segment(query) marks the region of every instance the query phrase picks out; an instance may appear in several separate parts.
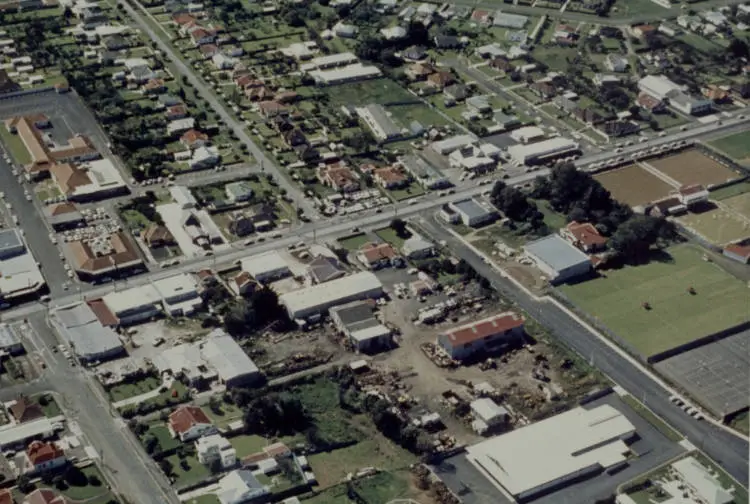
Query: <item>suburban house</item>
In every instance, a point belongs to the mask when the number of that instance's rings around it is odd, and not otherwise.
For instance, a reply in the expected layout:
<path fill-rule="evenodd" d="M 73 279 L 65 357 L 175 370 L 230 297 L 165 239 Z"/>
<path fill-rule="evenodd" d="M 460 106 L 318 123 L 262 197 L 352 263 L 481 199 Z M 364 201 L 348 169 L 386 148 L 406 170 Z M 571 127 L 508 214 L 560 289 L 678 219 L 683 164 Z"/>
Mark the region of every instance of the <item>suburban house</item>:
<path fill-rule="evenodd" d="M 401 170 L 394 166 L 388 166 L 380 168 L 373 171 L 373 178 L 380 186 L 386 189 L 397 189 L 408 185 L 408 176 L 404 174 Z"/>
<path fill-rule="evenodd" d="M 429 75 L 426 80 L 427 80 L 427 85 L 436 89 L 441 90 L 450 85 L 455 83 L 456 79 L 454 75 L 449 71 L 445 70 L 441 70 Z"/>
<path fill-rule="evenodd" d="M 438 336 L 437 344 L 453 359 L 462 360 L 488 350 L 521 341 L 524 330 L 524 317 L 514 312 L 506 312 L 478 321 L 463 325 L 448 331 Z"/>
<path fill-rule="evenodd" d="M 41 407 L 37 402 L 30 399 L 24 395 L 20 395 L 12 405 L 8 409 L 15 422 L 20 424 L 42 418 L 45 416 Z"/>
<path fill-rule="evenodd" d="M 318 284 L 337 279 L 346 275 L 346 271 L 337 259 L 329 256 L 319 255 L 310 262 L 307 267 L 307 273 L 309 277 L 314 283 Z"/>
<path fill-rule="evenodd" d="M 409 79 L 413 81 L 421 81 L 427 79 L 428 76 L 436 72 L 435 67 L 431 64 L 427 62 L 416 62 L 418 63 L 410 64 L 404 72 Z"/>
<path fill-rule="evenodd" d="M 253 504 L 267 501 L 269 493 L 268 487 L 260 483 L 250 470 L 241 469 L 232 471 L 218 481 L 217 489 L 215 493 L 219 500 L 220 504 Z"/>
<path fill-rule="evenodd" d="M 159 248 L 176 244 L 175 238 L 166 226 L 160 225 L 153 222 L 142 234 L 142 238 L 144 242 L 150 248 Z"/>
<path fill-rule="evenodd" d="M 351 192 L 358 191 L 360 187 L 359 180 L 352 170 L 348 166 L 340 164 L 334 165 L 326 165 L 319 168 L 317 172 L 317 176 L 321 183 L 338 191 L 347 192 Z"/>
<path fill-rule="evenodd" d="M 362 246 L 357 253 L 357 259 L 369 269 L 373 270 L 385 267 L 396 266 L 403 263 L 398 253 L 391 244 L 385 243 L 368 243 Z"/>
<path fill-rule="evenodd" d="M 188 405 L 184 405 L 178 407 L 175 411 L 170 414 L 168 420 L 168 428 L 173 438 L 178 438 L 183 442 L 190 441 L 206 435 L 213 434 L 217 432 L 216 428 L 202 409 L 196 406 Z"/>
<path fill-rule="evenodd" d="M 624 56 L 617 54 L 613 53 L 609 53 L 605 58 L 604 65 L 608 70 L 612 72 L 621 73 L 627 71 L 629 64 L 628 59 Z"/>
<path fill-rule="evenodd" d="M 30 443 L 26 450 L 27 465 L 25 473 L 40 473 L 56 469 L 66 464 L 67 460 L 64 451 L 53 442 L 47 442 L 36 440 Z"/>
<path fill-rule="evenodd" d="M 209 137 L 207 134 L 195 129 L 190 129 L 182 134 L 179 141 L 184 146 L 192 150 L 193 149 L 207 145 L 209 141 Z"/>
<path fill-rule="evenodd" d="M 235 465 L 237 461 L 236 451 L 228 440 L 220 434 L 211 434 L 197 439 L 195 446 L 199 462 L 204 465 L 210 465 L 218 460 L 222 469 L 226 469 Z"/>
<path fill-rule="evenodd" d="M 601 250 L 605 248 L 607 242 L 606 238 L 602 236 L 594 225 L 588 222 L 580 222 L 572 221 L 565 227 L 560 230 L 561 236 L 585 253 L 593 253 Z"/>

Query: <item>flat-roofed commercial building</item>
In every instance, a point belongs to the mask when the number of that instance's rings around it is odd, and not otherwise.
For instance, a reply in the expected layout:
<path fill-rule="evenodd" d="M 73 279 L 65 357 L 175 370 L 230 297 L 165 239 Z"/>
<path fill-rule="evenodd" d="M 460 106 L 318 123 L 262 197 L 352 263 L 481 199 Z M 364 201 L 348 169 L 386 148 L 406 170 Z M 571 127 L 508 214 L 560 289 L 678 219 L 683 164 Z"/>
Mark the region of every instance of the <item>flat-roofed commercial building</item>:
<path fill-rule="evenodd" d="M 531 164 L 578 152 L 580 148 L 578 143 L 563 137 L 556 137 L 534 143 L 528 144 L 521 144 L 508 147 L 507 151 L 511 159 L 518 165 Z"/>
<path fill-rule="evenodd" d="M 355 109 L 358 116 L 369 128 L 377 140 L 382 141 L 391 140 L 401 136 L 401 130 L 391 118 L 387 114 L 383 106 L 376 104 L 372 104 L 362 107 L 358 107 Z"/>
<path fill-rule="evenodd" d="M 331 307 L 358 300 L 380 297 L 383 293 L 383 286 L 377 276 L 369 272 L 361 272 L 353 275 L 283 294 L 279 298 L 280 304 L 286 308 L 290 319 L 302 319 L 327 312 Z"/>
<path fill-rule="evenodd" d="M 589 273 L 592 268 L 591 259 L 583 252 L 557 234 L 554 234 L 529 243 L 523 247 L 526 254 L 549 279 L 553 283 L 560 283 Z"/>
<path fill-rule="evenodd" d="M 460 326 L 450 330 L 438 336 L 438 344 L 451 358 L 459 360 L 468 358 L 480 352 L 517 341 L 523 336 L 524 318 L 515 312 L 506 312 L 485 319 Z"/>
<path fill-rule="evenodd" d="M 4 301 L 35 293 L 45 286 L 45 280 L 33 255 L 27 247 L 21 234 L 17 229 L 0 230 L 0 301 Z"/>
<path fill-rule="evenodd" d="M 630 450 L 626 442 L 635 435 L 635 427 L 621 412 L 609 405 L 603 405 L 589 410 L 580 407 L 474 445 L 467 449 L 467 458 L 504 494 L 518 500 L 524 500 L 604 470 L 611 470 L 627 463 Z"/>

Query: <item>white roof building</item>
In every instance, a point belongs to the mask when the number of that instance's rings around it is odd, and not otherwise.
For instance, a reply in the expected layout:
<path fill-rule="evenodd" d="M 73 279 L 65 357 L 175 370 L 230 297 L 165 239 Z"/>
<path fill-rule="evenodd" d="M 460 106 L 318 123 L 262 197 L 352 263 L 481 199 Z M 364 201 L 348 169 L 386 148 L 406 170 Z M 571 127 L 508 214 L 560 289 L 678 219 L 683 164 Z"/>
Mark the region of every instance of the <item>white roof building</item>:
<path fill-rule="evenodd" d="M 250 470 L 241 469 L 230 472 L 219 481 L 217 490 L 215 493 L 221 504 L 242 504 L 254 501 L 269 493 L 268 488 L 260 483 Z"/>
<path fill-rule="evenodd" d="M 198 293 L 198 288 L 196 279 L 191 275 L 186 273 L 182 273 L 163 279 L 153 281 L 153 286 L 160 298 L 166 312 L 172 314 L 176 314 L 189 315 L 202 305 L 202 300 Z"/>
<path fill-rule="evenodd" d="M 80 177 L 76 183 L 67 183 L 61 188 L 66 194 L 68 200 L 75 201 L 86 200 L 98 195 L 102 196 L 111 195 L 120 191 L 127 192 L 127 185 L 124 180 L 119 171 L 111 159 L 107 158 L 102 159 L 94 160 L 78 165 L 76 169 L 85 172 L 86 178 Z M 87 179 L 89 183 L 79 183 Z"/>
<path fill-rule="evenodd" d="M 570 279 L 587 274 L 592 268 L 591 260 L 585 253 L 557 234 L 553 234 L 546 237 L 530 242 L 523 247 L 526 254 L 545 275 L 549 278 L 550 282 L 564 282 Z"/>
<path fill-rule="evenodd" d="M 625 416 L 609 404 L 589 410 L 579 407 L 569 411 L 482 442 L 467 449 L 467 457 L 496 487 L 518 499 L 526 499 L 564 483 L 626 462 L 629 450 L 624 441 L 630 439 L 635 433 L 635 427 Z"/>
<path fill-rule="evenodd" d="M 433 142 L 431 146 L 433 150 L 442 155 L 447 155 L 454 151 L 471 144 L 476 140 L 475 136 L 467 134 L 461 134 L 438 141 Z"/>
<path fill-rule="evenodd" d="M 344 53 L 339 53 L 316 57 L 304 64 L 300 66 L 300 70 L 305 71 L 305 72 L 317 69 L 324 69 L 336 67 L 345 66 L 359 62 L 359 58 L 351 52 L 346 52 Z"/>
<path fill-rule="evenodd" d="M 226 438 L 219 434 L 211 434 L 206 436 L 200 437 L 196 440 L 195 445 L 198 460 L 201 464 L 208 465 L 212 463 L 216 460 L 220 460 L 222 468 L 232 467 L 237 462 L 236 451 Z"/>
<path fill-rule="evenodd" d="M 195 124 L 195 119 L 191 117 L 187 117 L 185 118 L 179 119 L 171 121 L 167 124 L 167 134 L 171 135 L 174 134 L 181 133 L 190 129 L 194 128 Z"/>
<path fill-rule="evenodd" d="M 220 162 L 221 158 L 217 147 L 213 146 L 202 145 L 194 150 L 191 156 L 187 161 L 188 164 L 191 169 L 200 169 L 213 167 Z"/>
<path fill-rule="evenodd" d="M 190 190 L 190 189 L 184 186 L 173 186 L 169 188 L 169 192 L 173 199 L 180 207 L 184 209 L 193 208 L 197 205 L 197 201 Z"/>
<path fill-rule="evenodd" d="M 647 75 L 638 81 L 638 88 L 642 91 L 660 100 L 664 100 L 671 91 L 682 91 L 681 87 L 666 77 L 661 75 Z"/>
<path fill-rule="evenodd" d="M 380 30 L 381 33 L 386 40 L 399 40 L 404 38 L 408 35 L 406 29 L 400 26 L 392 26 L 394 27 L 384 28 Z"/>
<path fill-rule="evenodd" d="M 522 15 L 518 15 L 509 13 L 505 13 L 498 11 L 493 18 L 493 23 L 495 26 L 519 29 L 524 27 L 528 22 L 528 17 Z"/>
<path fill-rule="evenodd" d="M 379 68 L 372 65 L 364 65 L 361 63 L 355 63 L 344 67 L 327 70 L 315 70 L 308 72 L 318 84 L 325 85 L 332 85 L 341 83 L 374 78 L 379 77 L 382 73 Z"/>
<path fill-rule="evenodd" d="M 90 306 L 83 302 L 62 307 L 54 311 L 52 320 L 65 340 L 71 345 L 79 358 L 85 361 L 101 360 L 120 354 L 124 349 L 117 333 L 110 328 L 103 326 Z"/>
<path fill-rule="evenodd" d="M 279 302 L 287 309 L 290 319 L 299 319 L 326 312 L 331 307 L 353 301 L 362 299 L 380 297 L 383 292 L 382 282 L 371 272 L 361 272 L 345 277 L 284 294 L 279 297 Z"/>
<path fill-rule="evenodd" d="M 519 165 L 532 163 L 544 158 L 563 155 L 574 152 L 579 150 L 579 144 L 567 138 L 561 137 L 556 137 L 530 144 L 516 145 L 508 147 L 507 152 L 513 161 Z"/>
<path fill-rule="evenodd" d="M 721 484 L 715 476 L 710 473 L 708 469 L 692 456 L 690 456 L 679 460 L 671 464 L 671 468 L 676 472 L 679 478 L 697 494 L 702 502 L 709 504 L 728 504 L 735 501 L 733 494 L 726 490 Z"/>
<path fill-rule="evenodd" d="M 303 42 L 293 43 L 286 47 L 279 50 L 286 56 L 293 57 L 298 60 L 306 60 L 313 57 L 317 49 L 317 44 L 313 41 Z"/>
<path fill-rule="evenodd" d="M 509 135 L 512 139 L 524 144 L 546 137 L 544 131 L 540 128 L 536 126 L 528 126 L 526 127 L 522 127 L 512 131 Z"/>
<path fill-rule="evenodd" d="M 251 256 L 241 259 L 241 270 L 248 273 L 259 282 L 264 282 L 281 278 L 291 275 L 291 271 L 288 263 L 282 255 L 277 251 L 270 251 L 260 254 Z"/>
<path fill-rule="evenodd" d="M 0 230 L 0 301 L 5 300 L 35 292 L 42 288 L 45 284 L 45 280 L 33 255 L 27 247 L 23 238 L 17 229 Z"/>

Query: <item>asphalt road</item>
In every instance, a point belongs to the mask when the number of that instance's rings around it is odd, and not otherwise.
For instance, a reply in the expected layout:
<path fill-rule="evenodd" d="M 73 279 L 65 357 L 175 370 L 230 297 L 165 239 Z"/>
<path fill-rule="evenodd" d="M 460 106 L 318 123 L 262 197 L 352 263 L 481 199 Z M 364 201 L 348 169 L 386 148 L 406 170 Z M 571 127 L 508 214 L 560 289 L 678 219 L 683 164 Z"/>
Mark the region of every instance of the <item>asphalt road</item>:
<path fill-rule="evenodd" d="M 746 487 L 748 483 L 748 442 L 708 422 L 695 420 L 669 401 L 669 393 L 655 380 L 624 357 L 607 342 L 593 334 L 557 305 L 544 300 L 537 300 L 519 289 L 451 233 L 447 231 L 431 217 L 424 219 L 423 224 L 434 238 L 447 241 L 451 250 L 457 255 L 471 264 L 479 274 L 489 279 L 498 292 L 515 303 L 583 357 L 592 361 L 594 365 L 613 381 L 644 402 L 655 412 L 700 448 Z"/>
<path fill-rule="evenodd" d="M 179 502 L 166 478 L 153 461 L 148 457 L 123 420 L 112 414 L 109 402 L 94 382 L 95 378 L 81 367 L 72 367 L 61 353 L 53 353 L 49 348 L 60 343 L 55 334 L 47 325 L 44 312 L 28 318 L 37 335 L 32 343 L 38 353 L 44 357 L 47 366 L 42 377 L 29 384 L 19 385 L 0 392 L 0 398 L 4 400 L 14 398 L 19 391 L 28 394 L 44 391 L 52 391 L 59 398 L 67 418 L 77 423 L 91 445 L 99 454 L 103 468 L 109 474 L 116 490 L 129 498 L 130 502 L 142 504 L 175 504 Z"/>
<path fill-rule="evenodd" d="M 609 25 L 626 26 L 640 23 L 657 21 L 653 15 L 636 15 L 624 17 L 600 17 L 596 15 L 567 11 L 560 15 L 559 9 L 536 8 L 528 6 L 515 5 L 498 2 L 483 2 L 468 0 L 455 0 L 451 3 L 475 9 L 485 9 L 491 11 L 500 9 L 505 12 L 530 16 L 538 16 L 545 14 L 554 18 L 560 17 L 564 20 L 591 23 L 596 23 Z M 696 10 L 703 10 L 722 6 L 740 4 L 745 3 L 746 0 L 708 0 L 689 6 Z M 676 7 L 661 9 L 658 19 L 673 19 L 685 13 L 679 7 L 680 3 L 676 3 Z M 628 0 L 619 0 L 624 4 Z"/>
<path fill-rule="evenodd" d="M 241 142 L 247 146 L 250 152 L 266 171 L 275 172 L 277 181 L 280 187 L 286 190 L 288 195 L 295 199 L 295 204 L 305 212 L 311 218 L 318 215 L 312 204 L 304 197 L 300 188 L 286 177 L 278 168 L 275 162 L 266 155 L 254 142 L 247 133 L 244 125 L 236 120 L 233 116 L 216 97 L 213 90 L 199 77 L 195 74 L 193 69 L 187 66 L 175 52 L 174 48 L 160 37 L 143 18 L 142 14 L 127 2 L 121 1 L 117 4 L 122 5 L 143 32 L 156 43 L 160 50 L 168 57 L 180 74 L 185 76 L 203 98 L 207 100 L 211 107 L 237 136 Z M 139 3 L 134 1 L 139 8 L 143 8 Z"/>

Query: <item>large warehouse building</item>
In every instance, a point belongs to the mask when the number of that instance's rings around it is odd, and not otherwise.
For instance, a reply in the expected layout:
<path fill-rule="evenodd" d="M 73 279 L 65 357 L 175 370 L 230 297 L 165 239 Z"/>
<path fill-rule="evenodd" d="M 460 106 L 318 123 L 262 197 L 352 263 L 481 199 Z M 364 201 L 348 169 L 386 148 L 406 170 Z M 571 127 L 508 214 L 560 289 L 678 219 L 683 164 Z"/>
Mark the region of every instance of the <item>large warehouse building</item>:
<path fill-rule="evenodd" d="M 561 283 L 586 274 L 590 272 L 592 268 L 591 259 L 584 253 L 556 233 L 529 243 L 523 247 L 526 254 L 549 279 L 553 283 Z"/>
<path fill-rule="evenodd" d="M 531 164 L 578 152 L 580 148 L 579 144 L 569 139 L 562 137 L 555 137 L 547 140 L 529 144 L 521 144 L 508 147 L 507 151 L 512 161 L 518 165 Z"/>
<path fill-rule="evenodd" d="M 280 304 L 286 308 L 290 319 L 304 319 L 316 315 L 322 314 L 332 307 L 353 301 L 380 297 L 383 293 L 383 286 L 379 279 L 373 274 L 369 272 L 361 272 L 353 275 L 283 294 L 279 298 Z"/>
<path fill-rule="evenodd" d="M 499 489 L 505 494 L 519 500 L 527 499 L 604 470 L 613 469 L 626 463 L 630 447 L 625 443 L 635 435 L 635 427 L 623 414 L 610 405 L 603 405 L 589 410 L 580 407 L 479 443 L 467 449 L 467 458 Z"/>

